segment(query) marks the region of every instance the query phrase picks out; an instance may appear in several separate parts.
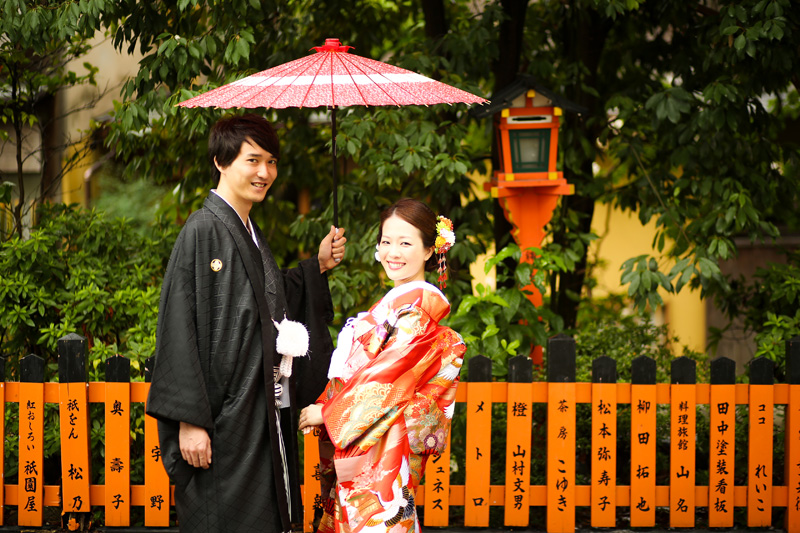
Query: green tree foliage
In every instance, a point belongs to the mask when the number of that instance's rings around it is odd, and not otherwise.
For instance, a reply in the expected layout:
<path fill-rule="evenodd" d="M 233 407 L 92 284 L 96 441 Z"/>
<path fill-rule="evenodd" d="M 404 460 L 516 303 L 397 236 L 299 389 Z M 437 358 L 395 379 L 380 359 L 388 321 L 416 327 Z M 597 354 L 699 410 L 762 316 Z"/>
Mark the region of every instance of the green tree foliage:
<path fill-rule="evenodd" d="M 586 275 L 586 248 L 596 199 L 638 212 L 641 222 L 656 221 L 658 255 L 633 258 L 625 266 L 622 279 L 639 308 L 660 306 L 659 289 L 678 293 L 684 286 L 700 287 L 704 297 L 714 298 L 732 317 L 743 310 L 731 306 L 731 282 L 719 273 L 719 261 L 736 257 L 736 236 L 764 242 L 797 228 L 797 145 L 789 141 L 798 111 L 796 64 L 799 19 L 788 0 L 741 0 L 708 6 L 675 1 L 652 3 L 605 0 L 488 3 L 476 11 L 470 2 L 428 3 L 421 9 L 411 2 L 358 2 L 346 6 L 301 2 L 282 4 L 239 1 L 233 10 L 216 2 L 136 6 L 114 34 L 119 47 L 135 42 L 146 55 L 137 78 L 128 85 L 118 116 L 122 127 L 110 140 L 129 154 L 156 152 L 156 157 L 134 158 L 130 169 L 181 182 L 195 190 L 207 182 L 201 154 L 208 124 L 219 115 L 213 110 L 175 110 L 175 102 L 244 75 L 299 57 L 329 34 L 319 33 L 328 23 L 337 28 L 337 37 L 363 55 L 380 58 L 486 95 L 508 81 L 506 56 L 516 54 L 519 71 L 535 75 L 540 82 L 589 110 L 580 116 L 567 114 L 561 131 L 564 175 L 577 187 L 575 196 L 565 197 L 552 223 L 553 246 L 579 254 L 576 267 L 553 276 L 550 306 L 568 328 L 576 326 L 578 303 Z M 359 238 L 370 233 L 380 207 L 402 194 L 427 197 L 436 208 L 452 213 L 465 197 L 467 206 L 456 217 L 457 228 L 469 223 L 470 248 L 461 250 L 467 260 L 487 245 L 489 203 L 476 201 L 462 172 L 489 155 L 487 125 L 472 124 L 458 107 L 447 109 L 343 109 L 338 145 L 351 162 L 343 179 L 344 224 Z M 311 251 L 329 219 L 327 193 L 329 129 L 313 121 L 310 111 L 288 110 L 269 113 L 286 127 L 282 132 L 286 152 L 277 193 L 264 208 L 275 239 L 287 235 L 286 259 L 298 251 Z M 315 210 L 290 233 L 284 225 L 293 217 L 297 189 L 313 186 Z M 363 262 L 348 263 L 348 273 L 365 280 L 378 278 L 370 271 L 369 242 L 362 239 L 354 248 Z M 364 290 L 362 305 L 381 290 Z M 608 162 L 598 173 L 592 165 L 601 159 Z M 457 284 L 457 295 L 465 294 L 466 286 Z M 164 168 L 162 159 L 178 163 Z"/>
<path fill-rule="evenodd" d="M 715 3 L 598 1 L 538 2 L 529 6 L 528 25 L 536 24 L 542 31 L 525 33 L 531 54 L 527 70 L 589 110 L 584 116 L 567 116 L 562 132 L 564 174 L 576 187 L 576 195 L 563 199 L 560 216 L 553 224 L 555 242 L 569 242 L 572 234 L 588 232 L 596 199 L 636 212 L 643 223 L 654 221 L 658 229 L 654 242 L 658 255 L 631 258 L 624 266 L 622 279 L 639 308 L 661 305 L 658 289 L 676 293 L 686 286 L 700 288 L 703 297 L 713 299 L 731 318 L 747 313 L 750 327 L 760 328 L 766 317 L 756 306 L 737 307 L 737 291 L 754 292 L 765 279 L 745 280 L 733 291 L 731 280 L 720 274 L 719 262 L 737 257 L 736 238 L 768 243 L 783 234 L 796 233 L 800 227 L 797 211 L 799 186 L 797 128 L 798 99 L 797 50 L 800 43 L 800 15 L 789 0 L 751 0 Z M 577 315 L 576 302 L 564 290 L 579 291 L 585 271 L 581 267 L 560 277 L 561 290 L 552 303 L 569 326 Z M 598 173 L 592 167 L 597 161 L 606 163 Z"/>
<path fill-rule="evenodd" d="M 465 295 L 449 318 L 447 323 L 462 335 L 467 346 L 466 361 L 475 355 L 482 354 L 492 359 L 492 371 L 494 376 L 504 380 L 508 374 L 507 359 L 516 355 L 527 355 L 532 345 L 545 346 L 552 330 L 560 331 L 562 327 L 560 318 L 545 307 L 536 308 L 528 298 L 531 286 L 544 293 L 552 277 L 571 268 L 568 256 L 545 249 L 535 249 L 534 263 L 520 262 L 521 250 L 515 245 L 510 245 L 489 258 L 484 267 L 486 273 L 497 267 L 497 289 L 484 284 L 476 284 L 475 294 Z M 515 267 L 512 273 L 506 272 L 509 258 Z"/>
<path fill-rule="evenodd" d="M 178 203 L 194 210 L 212 186 L 204 147 L 210 125 L 225 113 L 214 109 L 182 109 L 174 106 L 183 99 L 247 75 L 306 55 L 328 37 L 336 37 L 362 55 L 414 70 L 476 93 L 485 94 L 479 85 L 488 72 L 476 66 L 477 44 L 467 38 L 491 34 L 492 17 L 467 25 L 462 14 L 455 18 L 467 31 L 443 42 L 426 40 L 417 6 L 409 2 L 358 2 L 344 6 L 313 2 L 251 2 L 122 2 L 119 9 L 129 15 L 113 28 L 114 43 L 123 50 L 137 46 L 143 54 L 138 76 L 126 86 L 107 140 L 132 174 L 145 175 L 161 183 L 180 185 Z M 332 272 L 333 293 L 341 319 L 365 308 L 387 289 L 373 255 L 379 211 L 404 195 L 422 198 L 455 221 L 458 242 L 448 257 L 453 270 L 452 296 L 470 293 L 468 266 L 491 242 L 491 225 L 486 216 L 490 203 L 477 199 L 477 187 L 466 173 L 490 150 L 485 130 L 469 118 L 467 106 L 340 108 L 337 113 L 340 190 L 340 225 L 348 229 L 349 251 L 344 267 Z M 316 253 L 318 242 L 331 226 L 332 170 L 330 117 L 325 109 L 260 110 L 280 126 L 281 152 L 279 176 L 266 201 L 254 208 L 254 215 L 266 233 L 279 262 L 286 266 L 306 255 Z M 311 213 L 296 216 L 301 195 L 310 196 Z M 328 35 L 326 27 L 338 27 L 337 35 Z"/>
<path fill-rule="evenodd" d="M 129 174 L 178 188 L 172 203 L 178 222 L 199 206 L 210 183 L 205 155 L 208 128 L 223 112 L 212 109 L 182 109 L 176 102 L 246 75 L 303 56 L 328 37 L 338 37 L 358 54 L 387 61 L 485 96 L 505 86 L 520 71 L 589 110 L 582 115 L 567 114 L 562 125 L 560 164 L 577 194 L 563 198 L 549 229 L 553 239 L 542 251 L 568 257 L 568 268 L 551 272 L 548 299 L 547 333 L 578 326 L 578 304 L 587 279 L 587 250 L 595 200 L 605 200 L 657 224 L 656 255 L 631 258 L 620 273 L 639 309 L 661 305 L 658 289 L 677 292 L 688 286 L 698 288 L 733 317 L 747 315 L 748 324 L 757 329 L 768 320 L 758 307 L 757 283 L 771 283 L 769 293 L 786 281 L 773 275 L 734 284 L 720 273 L 719 262 L 737 256 L 737 238 L 766 241 L 798 229 L 797 86 L 798 13 L 787 0 L 741 0 L 707 3 L 600 0 L 471 2 L 358 1 L 349 3 L 259 0 L 151 2 L 90 0 L 64 3 L 5 2 L 5 47 L 25 41 L 27 29 L 57 28 L 39 39 L 42 43 L 57 39 L 77 43 L 95 28 L 106 28 L 118 50 L 142 52 L 138 74 L 124 87 L 105 140 Z M 493 241 L 493 200 L 480 200 L 467 172 L 485 169 L 492 150 L 490 124 L 471 119 L 463 106 L 339 109 L 338 136 L 342 222 L 351 240 L 345 266 L 331 275 L 341 316 L 366 308 L 386 287 L 371 254 L 379 210 L 401 196 L 420 196 L 456 222 L 458 241 L 450 256 L 455 275 L 449 293 L 457 310 L 471 290 L 467 265 Z M 255 213 L 283 265 L 312 253 L 330 223 L 331 130 L 326 109 L 259 110 L 280 125 L 282 156 L 278 183 Z M 298 217 L 298 204 L 308 193 L 311 211 Z M 11 194 L 4 185 L 0 199 Z"/>
<path fill-rule="evenodd" d="M 77 333 L 87 338 L 91 362 L 90 379 L 102 380 L 105 371 L 101 361 L 120 352 L 131 359 L 134 379 L 143 379 L 144 359 L 152 355 L 155 343 L 155 330 L 161 281 L 176 233 L 175 227 L 160 228 L 151 235 L 143 235 L 124 219 L 113 219 L 103 214 L 60 204 L 45 204 L 39 208 L 39 220 L 25 240 L 15 237 L 0 245 L 0 317 L 0 352 L 6 356 L 11 379 L 16 378 L 19 358 L 32 352 L 44 357 L 49 369 L 49 380 L 57 377 L 57 340 L 69 333 Z"/>
<path fill-rule="evenodd" d="M 79 109 L 61 110 L 57 102 L 57 93 L 64 88 L 96 84 L 97 68 L 85 61 L 79 70 L 74 65 L 91 50 L 90 41 L 102 27 L 107 15 L 105 10 L 111 3 L 104 0 L 37 2 L 18 0 L 3 0 L 0 9 L 0 143 L 0 152 L 14 162 L 14 171 L 7 174 L 0 173 L 0 219 L 10 218 L 11 225 L 0 224 L 0 240 L 23 235 L 25 226 L 36 204 L 54 196 L 63 175 L 86 157 L 88 146 L 80 144 L 82 139 L 62 139 L 58 132 L 58 122 Z M 35 167 L 39 185 L 33 190 L 26 190 L 26 175 Z M 102 92 L 98 90 L 96 96 L 82 103 L 81 108 L 92 108 Z"/>

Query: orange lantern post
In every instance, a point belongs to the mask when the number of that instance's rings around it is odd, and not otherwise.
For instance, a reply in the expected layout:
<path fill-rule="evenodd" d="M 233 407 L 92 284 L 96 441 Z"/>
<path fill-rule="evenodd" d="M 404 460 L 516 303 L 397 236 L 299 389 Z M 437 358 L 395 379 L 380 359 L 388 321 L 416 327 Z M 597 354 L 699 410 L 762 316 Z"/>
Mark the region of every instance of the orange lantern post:
<path fill-rule="evenodd" d="M 499 168 L 494 170 L 492 180 L 484 186 L 500 203 L 506 218 L 513 226 L 512 236 L 523 251 L 523 260 L 532 262 L 534 258 L 530 248 L 540 248 L 545 235 L 544 227 L 549 223 L 560 196 L 573 194 L 574 189 L 557 169 L 558 131 L 563 110 L 581 113 L 584 109 L 538 85 L 531 76 L 519 76 L 514 82 L 493 96 L 489 105 L 476 107 L 474 113 L 477 119 L 493 115 L 498 154 Z M 537 307 L 542 304 L 542 296 L 532 284 L 524 288 L 530 291 L 529 300 Z M 536 346 L 531 354 L 534 364 L 542 364 L 542 347 Z"/>

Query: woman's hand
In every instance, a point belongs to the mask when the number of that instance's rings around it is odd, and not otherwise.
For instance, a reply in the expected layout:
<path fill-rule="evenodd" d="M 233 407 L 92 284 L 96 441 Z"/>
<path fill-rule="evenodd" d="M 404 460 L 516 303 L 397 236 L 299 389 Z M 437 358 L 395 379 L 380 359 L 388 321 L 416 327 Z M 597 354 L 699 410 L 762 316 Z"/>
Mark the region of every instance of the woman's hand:
<path fill-rule="evenodd" d="M 310 432 L 315 426 L 319 426 L 323 423 L 322 412 L 322 404 L 312 404 L 303 409 L 300 414 L 299 423 L 299 429 L 306 433 Z"/>

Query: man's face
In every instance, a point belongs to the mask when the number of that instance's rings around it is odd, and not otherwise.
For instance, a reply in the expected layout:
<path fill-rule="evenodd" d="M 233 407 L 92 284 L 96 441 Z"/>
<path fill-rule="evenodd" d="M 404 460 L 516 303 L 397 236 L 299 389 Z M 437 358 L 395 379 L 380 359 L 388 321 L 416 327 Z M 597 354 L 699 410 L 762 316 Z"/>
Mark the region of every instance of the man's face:
<path fill-rule="evenodd" d="M 277 160 L 271 153 L 265 150 L 248 137 L 241 145 L 239 153 L 234 161 L 228 167 L 222 167 L 214 161 L 220 173 L 218 192 L 235 207 L 245 207 L 249 210 L 253 203 L 263 201 L 267 192 L 277 177 Z"/>

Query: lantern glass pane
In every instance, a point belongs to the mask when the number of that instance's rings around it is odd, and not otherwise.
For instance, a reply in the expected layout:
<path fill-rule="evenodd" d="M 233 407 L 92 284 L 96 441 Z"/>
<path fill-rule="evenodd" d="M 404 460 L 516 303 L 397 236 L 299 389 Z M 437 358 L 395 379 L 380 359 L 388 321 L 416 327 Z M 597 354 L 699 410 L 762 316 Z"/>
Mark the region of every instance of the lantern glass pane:
<path fill-rule="evenodd" d="M 548 165 L 550 142 L 550 128 L 545 129 L 523 130 L 510 130 L 509 137 L 511 149 L 513 173 L 528 172 L 544 172 L 548 171 Z"/>

